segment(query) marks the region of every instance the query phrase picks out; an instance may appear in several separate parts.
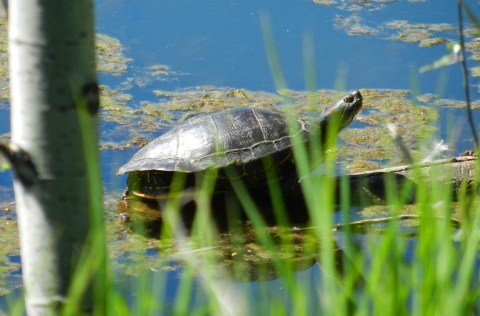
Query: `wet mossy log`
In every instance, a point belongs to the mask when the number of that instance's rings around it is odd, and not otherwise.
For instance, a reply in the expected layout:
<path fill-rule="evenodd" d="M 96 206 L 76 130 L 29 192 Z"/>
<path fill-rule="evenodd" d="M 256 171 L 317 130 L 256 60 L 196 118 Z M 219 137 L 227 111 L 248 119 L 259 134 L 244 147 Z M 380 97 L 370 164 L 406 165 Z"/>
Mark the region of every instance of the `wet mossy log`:
<path fill-rule="evenodd" d="M 412 165 L 400 166 L 372 171 L 352 174 L 347 177 L 348 183 L 350 187 L 350 200 L 353 205 L 368 205 L 387 202 L 387 193 L 389 189 L 396 193 L 396 197 L 399 197 L 401 202 L 408 203 L 414 202 L 417 186 L 421 185 L 424 186 L 429 194 L 437 194 L 440 198 L 444 192 L 449 192 L 445 188 L 452 192 L 452 197 L 455 201 L 459 191 L 464 185 L 466 190 L 471 191 L 476 187 L 475 176 L 476 178 L 476 167 L 477 157 L 471 156 L 465 156 Z M 337 181 L 337 193 L 340 197 L 341 187 L 341 181 L 340 177 Z"/>

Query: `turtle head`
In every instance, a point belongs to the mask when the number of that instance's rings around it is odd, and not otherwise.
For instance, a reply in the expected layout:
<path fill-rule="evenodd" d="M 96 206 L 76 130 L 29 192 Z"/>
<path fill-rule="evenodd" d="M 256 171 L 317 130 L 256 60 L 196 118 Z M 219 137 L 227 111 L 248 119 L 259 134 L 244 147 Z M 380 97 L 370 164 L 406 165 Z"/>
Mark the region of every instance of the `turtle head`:
<path fill-rule="evenodd" d="M 350 124 L 361 108 L 363 99 L 359 91 L 355 91 L 348 94 L 335 104 L 321 112 L 320 116 L 318 117 L 316 121 L 319 125 L 323 144 L 331 143 L 329 141 L 334 141 L 339 132 L 344 128 Z"/>

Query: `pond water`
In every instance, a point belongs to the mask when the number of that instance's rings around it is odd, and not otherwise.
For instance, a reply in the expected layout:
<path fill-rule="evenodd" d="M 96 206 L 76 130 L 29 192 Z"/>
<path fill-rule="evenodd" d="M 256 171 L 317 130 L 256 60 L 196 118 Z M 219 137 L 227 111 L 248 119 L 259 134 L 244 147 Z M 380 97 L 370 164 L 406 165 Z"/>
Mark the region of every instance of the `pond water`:
<path fill-rule="evenodd" d="M 176 91 L 200 86 L 276 93 L 277 89 L 265 50 L 265 42 L 262 32 L 262 20 L 272 28 L 275 41 L 266 44 L 276 46 L 287 88 L 296 91 L 305 91 L 305 39 L 311 40 L 314 52 L 314 64 L 308 64 L 309 70 L 315 70 L 315 89 L 334 89 L 349 90 L 368 89 L 419 90 L 419 94 L 436 94 L 440 99 L 464 100 L 460 65 L 456 65 L 420 74 L 418 69 L 449 53 L 444 44 L 420 48 L 420 41 L 439 37 L 451 41 L 458 41 L 455 1 L 343 1 L 330 5 L 323 5 L 304 0 L 252 0 L 236 1 L 198 0 L 194 1 L 178 0 L 153 1 L 96 0 L 96 32 L 118 39 L 124 49 L 123 55 L 131 59 L 126 70 L 119 75 L 99 73 L 100 84 L 133 96 L 125 105 L 138 110 L 147 102 L 158 103 L 161 98 L 154 94 L 153 90 Z M 439 113 L 436 138 L 448 142 L 453 151 L 447 154 L 451 157 L 473 147 L 463 108 L 435 108 Z M 132 157 L 137 148 L 123 150 L 101 150 L 102 168 L 105 191 L 116 199 L 120 198 L 127 177 L 115 175 L 117 169 Z M 282 279 L 264 283 L 237 283 L 236 290 L 250 293 L 247 299 L 253 304 L 256 293 L 266 286 L 276 300 L 286 295 Z M 297 273 L 296 277 L 316 297 L 315 285 L 322 276 L 321 268 L 313 262 L 311 267 Z M 2 201 L 11 201 L 13 197 L 10 172 L 3 172 L 0 178 Z M 103 121 L 101 125 L 101 139 L 105 142 L 121 129 L 116 123 Z M 168 276 L 167 302 L 173 302 L 176 289 L 181 272 L 177 271 Z M 168 65 L 168 75 L 154 78 L 147 77 L 148 68 L 155 65 Z M 9 132 L 8 105 L 0 109 L 0 134 Z M 479 78 L 470 78 L 472 101 L 479 100 Z M 165 123 L 156 130 L 142 133 L 150 137 L 160 135 L 170 123 Z M 476 14 L 480 15 L 478 1 L 467 1 Z M 196 293 L 194 302 L 205 300 L 205 295 Z M 467 60 L 469 67 L 479 67 L 478 61 Z M 128 277 L 123 277 L 120 287 L 133 281 Z M 475 123 L 480 122 L 480 113 L 474 111 Z M 366 127 L 361 121 L 352 127 Z M 391 24 L 395 21 L 408 21 L 407 26 L 403 23 Z M 262 305 L 252 305 L 257 313 Z M 410 94 L 407 99 L 416 101 Z M 119 134 L 124 138 L 129 135 Z"/>

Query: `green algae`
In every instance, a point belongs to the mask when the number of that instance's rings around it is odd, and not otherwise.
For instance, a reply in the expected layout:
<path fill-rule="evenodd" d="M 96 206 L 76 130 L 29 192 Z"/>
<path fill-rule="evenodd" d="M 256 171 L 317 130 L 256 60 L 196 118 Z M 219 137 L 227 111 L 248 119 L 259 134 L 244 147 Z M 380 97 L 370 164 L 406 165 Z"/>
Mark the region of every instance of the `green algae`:
<path fill-rule="evenodd" d="M 334 26 L 337 29 L 342 29 L 349 35 L 375 35 L 379 32 L 374 28 L 368 26 L 362 23 L 362 19 L 357 15 L 353 15 L 349 17 L 345 17 L 337 15 L 335 19 Z"/>
<path fill-rule="evenodd" d="M 415 29 L 406 29 L 401 33 L 398 36 L 394 37 L 394 39 L 403 41 L 408 43 L 412 43 L 424 41 L 428 39 L 432 36 L 427 30 L 423 29 L 413 28 Z"/>
<path fill-rule="evenodd" d="M 131 95 L 120 92 L 116 90 L 113 90 L 106 86 L 101 85 L 99 88 L 100 100 L 100 106 L 102 111 L 100 111 L 100 117 L 102 121 L 109 122 L 114 122 L 121 125 L 126 125 L 131 122 L 131 115 L 133 114 L 133 110 L 125 105 L 134 98 Z"/>
<path fill-rule="evenodd" d="M 412 24 L 405 20 L 395 20 L 378 24 L 375 26 L 367 26 L 363 20 L 359 15 L 355 14 L 353 16 L 347 17 L 337 15 L 334 22 L 335 28 L 344 30 L 349 35 L 381 36 L 383 38 L 401 41 L 408 43 L 419 43 L 419 47 L 428 47 L 444 43 L 451 41 L 444 37 L 433 37 L 433 32 L 438 33 L 451 33 L 457 30 L 449 24 L 445 23 L 437 24 L 428 24 L 424 23 Z M 389 32 L 388 30 L 394 31 L 394 33 Z"/>
<path fill-rule="evenodd" d="M 10 96 L 9 87 L 9 76 L 8 43 L 8 37 L 6 29 L 8 23 L 4 19 L 0 19 L 0 99 L 9 100 Z"/>
<path fill-rule="evenodd" d="M 324 0 L 312 0 L 312 4 L 313 3 L 318 5 L 331 6 L 339 4 L 336 8 L 339 10 L 349 12 L 358 12 L 364 10 L 368 12 L 373 12 L 381 10 L 385 8 L 385 4 L 389 3 L 396 2 L 396 0 L 384 0 L 362 1 L 346 1 Z"/>
<path fill-rule="evenodd" d="M 106 86 L 100 84 L 99 88 L 100 96 L 100 105 L 102 109 L 109 111 L 122 111 L 126 110 L 126 103 L 132 100 L 133 98 L 131 95 L 120 92 L 116 90 L 113 90 Z"/>
<path fill-rule="evenodd" d="M 126 72 L 127 64 L 132 60 L 123 56 L 123 48 L 118 40 L 102 34 L 96 34 L 95 41 L 96 58 L 97 70 L 101 72 L 106 72 L 115 75 L 120 75 Z M 0 19 L 0 99 L 4 99 L 8 101 L 10 97 L 9 82 L 8 42 L 5 20 Z"/>
<path fill-rule="evenodd" d="M 18 228 L 18 223 L 3 210 L 4 215 L 0 217 L 0 296 L 7 294 L 12 290 L 11 280 L 7 282 L 7 277 L 13 273 L 20 270 L 20 264 L 12 262 L 10 259 L 11 256 L 20 256 L 20 246 Z M 18 284 L 15 286 L 20 286 L 20 280 L 18 280 Z"/>
<path fill-rule="evenodd" d="M 134 112 L 135 114 L 142 113 L 152 117 L 158 117 L 163 121 L 168 122 L 172 122 L 174 115 L 163 107 L 161 104 L 157 103 L 146 102 L 142 104 L 142 107 Z"/>
<path fill-rule="evenodd" d="M 338 136 L 347 146 L 339 146 L 339 160 L 349 172 L 357 172 L 378 169 L 379 165 L 390 166 L 402 164 L 400 148 L 393 142 L 384 124 L 391 123 L 395 124 L 408 148 L 414 153 L 421 151 L 421 144 L 428 139 L 435 130 L 433 123 L 439 118 L 438 114 L 433 108 L 416 106 L 407 97 L 410 91 L 400 90 L 384 90 L 362 89 L 361 92 L 364 98 L 364 110 L 367 114 L 361 113 L 357 120 L 371 126 L 359 129 L 347 128 Z"/>
<path fill-rule="evenodd" d="M 127 69 L 127 64 L 133 60 L 129 58 L 126 58 L 123 54 L 123 48 L 119 41 L 116 39 L 103 34 L 96 34 L 95 39 L 95 49 L 97 54 L 96 57 L 97 70 L 100 72 L 104 72 L 112 74 L 118 76 L 125 73 Z"/>
<path fill-rule="evenodd" d="M 465 44 L 465 49 L 466 51 L 471 53 L 472 54 L 470 58 L 470 59 L 475 60 L 480 60 L 480 38 L 476 38 L 471 41 Z"/>
<path fill-rule="evenodd" d="M 129 71 L 129 75 L 121 85 L 123 90 L 127 90 L 132 88 L 135 86 L 142 88 L 146 88 L 154 82 L 169 82 L 177 80 L 179 76 L 183 76 L 188 75 L 187 73 L 176 71 L 171 70 L 167 65 L 158 64 L 146 67 L 138 67 L 134 68 Z"/>
<path fill-rule="evenodd" d="M 427 26 L 429 31 L 431 32 L 448 33 L 452 33 L 457 32 L 457 28 L 447 23 L 442 23 L 438 24 L 428 24 Z"/>
<path fill-rule="evenodd" d="M 201 113 L 206 113 L 214 111 L 222 110 L 234 107 L 250 107 L 271 108 L 282 100 L 278 95 L 272 93 L 248 91 L 241 89 L 234 89 L 218 88 L 206 86 L 190 88 L 172 92 L 157 90 L 153 91 L 155 95 L 162 98 L 160 102 L 163 109 L 170 111 L 182 111 L 184 117 Z"/>
<path fill-rule="evenodd" d="M 466 108 L 467 105 L 465 101 L 452 100 L 444 99 L 440 99 L 442 100 L 437 100 L 432 103 L 432 105 L 440 107 L 452 108 L 456 108 L 458 109 L 462 108 Z M 480 109 L 480 100 L 478 100 L 470 103 L 471 107 L 473 110 Z"/>
<path fill-rule="evenodd" d="M 430 39 L 425 39 L 421 40 L 419 46 L 422 47 L 429 47 L 435 45 L 443 44 L 448 42 L 449 40 L 445 38 L 428 38 Z"/>
<path fill-rule="evenodd" d="M 432 102 L 433 101 L 440 98 L 438 97 L 440 96 L 436 95 L 429 93 L 428 93 L 423 95 L 417 96 L 417 100 L 423 103 L 423 104 L 427 104 Z"/>
<path fill-rule="evenodd" d="M 474 68 L 470 68 L 471 73 L 472 77 L 480 77 L 480 67 L 472 67 Z"/>
<path fill-rule="evenodd" d="M 337 4 L 337 2 L 333 0 L 313 0 L 312 2 L 316 4 L 323 5 L 331 6 Z"/>
<path fill-rule="evenodd" d="M 141 135 L 134 131 L 130 131 L 129 136 L 130 136 L 128 140 L 119 142 L 112 142 L 114 141 L 106 142 L 101 142 L 99 150 L 123 150 L 131 148 L 140 148 L 144 146 L 149 143 L 151 139 L 145 136 Z"/>

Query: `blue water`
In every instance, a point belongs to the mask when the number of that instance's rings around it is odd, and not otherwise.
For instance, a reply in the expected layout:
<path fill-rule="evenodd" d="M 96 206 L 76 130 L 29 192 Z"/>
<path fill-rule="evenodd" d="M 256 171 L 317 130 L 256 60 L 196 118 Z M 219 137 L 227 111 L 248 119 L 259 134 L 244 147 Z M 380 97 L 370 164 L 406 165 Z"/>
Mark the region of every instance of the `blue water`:
<path fill-rule="evenodd" d="M 143 67 L 161 63 L 169 66 L 173 70 L 191 74 L 167 83 L 160 83 L 154 87 L 167 90 L 202 85 L 224 86 L 254 90 L 275 91 L 264 48 L 260 16 L 269 15 L 288 88 L 304 91 L 303 39 L 305 34 L 313 34 L 315 54 L 315 66 L 318 88 L 335 88 L 335 81 L 340 67 L 347 67 L 346 89 L 373 88 L 410 89 L 409 66 L 418 67 L 432 62 L 447 52 L 444 45 L 428 48 L 420 48 L 417 43 L 406 43 L 384 39 L 395 34 L 394 30 L 380 37 L 349 36 L 342 30 L 334 29 L 335 15 L 352 16 L 347 12 L 338 10 L 335 6 L 330 7 L 315 5 L 307 1 L 184 1 L 172 0 L 159 3 L 155 1 L 97 1 L 97 26 L 99 31 L 119 39 L 126 48 L 126 55 L 134 59 L 132 67 Z M 411 23 L 456 23 L 455 1 L 413 3 L 406 2 L 386 3 L 383 10 L 372 13 L 362 11 L 356 14 L 372 25 L 394 20 L 407 20 Z M 447 88 L 442 96 L 446 98 L 461 98 L 460 68 L 455 66 L 444 70 L 448 75 Z M 439 71 L 419 75 L 421 91 L 435 93 Z M 457 34 L 451 33 L 442 35 L 455 40 Z"/>

